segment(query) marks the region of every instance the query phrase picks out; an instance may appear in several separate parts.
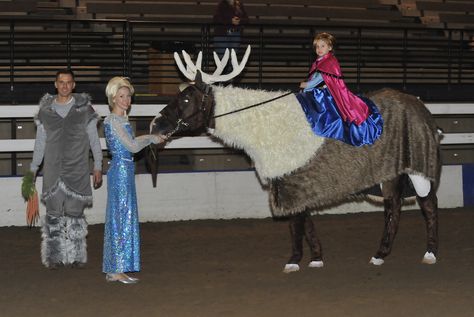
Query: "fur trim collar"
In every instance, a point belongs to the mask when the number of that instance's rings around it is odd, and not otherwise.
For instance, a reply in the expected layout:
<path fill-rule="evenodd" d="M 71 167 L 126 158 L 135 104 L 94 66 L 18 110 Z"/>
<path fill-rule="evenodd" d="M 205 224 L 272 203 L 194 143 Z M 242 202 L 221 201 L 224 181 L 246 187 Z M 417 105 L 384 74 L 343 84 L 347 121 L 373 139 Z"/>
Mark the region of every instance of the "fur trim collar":
<path fill-rule="evenodd" d="M 75 101 L 73 107 L 78 111 L 86 111 L 92 106 L 91 101 L 92 99 L 90 95 L 86 93 L 74 93 L 72 95 Z M 57 95 L 54 95 L 47 93 L 40 99 L 39 106 L 39 110 L 44 109 L 48 111 L 52 111 L 52 105 Z M 38 116 L 39 112 L 34 115 L 34 122 L 38 127 L 41 123 Z M 99 119 L 99 115 L 95 112 L 92 118 Z"/>
<path fill-rule="evenodd" d="M 266 104 L 237 113 L 217 118 L 213 134 L 230 146 L 244 150 L 251 158 L 260 177 L 264 179 L 271 179 L 281 177 L 306 164 L 324 142 L 324 139 L 314 134 L 294 94 L 290 95 Z M 215 116 L 224 113 L 277 97 L 286 93 L 281 91 L 272 92 L 268 91 L 246 89 L 229 86 L 225 87 L 219 86 L 213 86 L 215 102 Z"/>

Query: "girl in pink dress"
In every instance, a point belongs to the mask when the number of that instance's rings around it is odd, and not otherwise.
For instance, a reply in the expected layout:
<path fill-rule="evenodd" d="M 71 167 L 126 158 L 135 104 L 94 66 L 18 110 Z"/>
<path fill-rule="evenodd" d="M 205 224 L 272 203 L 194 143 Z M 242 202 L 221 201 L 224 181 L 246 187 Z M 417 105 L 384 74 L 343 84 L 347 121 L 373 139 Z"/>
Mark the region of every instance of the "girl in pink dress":
<path fill-rule="evenodd" d="M 355 146 L 371 145 L 379 138 L 383 129 L 383 120 L 375 104 L 367 98 L 356 96 L 345 85 L 339 64 L 332 51 L 335 41 L 335 37 L 328 33 L 320 33 L 315 36 L 313 43 L 317 57 L 316 61 L 312 64 L 307 81 L 301 83 L 300 88 L 304 90 L 296 96 L 299 100 L 315 134 L 325 137 L 337 139 Z"/>

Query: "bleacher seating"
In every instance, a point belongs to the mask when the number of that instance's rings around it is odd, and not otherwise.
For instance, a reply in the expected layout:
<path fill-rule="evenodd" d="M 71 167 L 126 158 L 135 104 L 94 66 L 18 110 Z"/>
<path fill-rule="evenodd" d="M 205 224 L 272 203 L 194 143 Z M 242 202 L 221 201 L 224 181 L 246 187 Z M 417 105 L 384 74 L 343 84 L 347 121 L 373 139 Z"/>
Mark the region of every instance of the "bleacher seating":
<path fill-rule="evenodd" d="M 274 84 L 297 81 L 304 77 L 311 59 L 311 35 L 317 30 L 313 26 L 333 32 L 344 47 L 339 53 L 349 82 L 353 83 L 361 70 L 365 78 L 358 83 L 380 79 L 398 83 L 402 75 L 392 73 L 403 68 L 409 80 L 413 75 L 417 80 L 446 82 L 447 69 L 438 65 L 430 66 L 426 60 L 447 52 L 442 44 L 447 34 L 428 28 L 420 22 L 419 15 L 428 15 L 435 10 L 448 9 L 440 16 L 444 17 L 451 13 L 469 20 L 473 15 L 465 13 L 472 10 L 472 2 L 420 0 L 244 0 L 251 22 L 245 30 L 244 43 L 254 45 L 254 56 L 260 56 L 261 60 L 250 60 L 247 70 L 249 75 L 243 79 L 243 83 L 256 84 L 263 81 Z M 175 42 L 183 43 L 191 49 L 201 49 L 204 41 L 210 41 L 212 34 L 212 17 L 218 0 L 0 0 L 0 8 L 5 16 L 23 8 L 23 17 L 62 18 L 66 15 L 73 22 L 74 18 L 109 19 L 125 19 L 133 22 L 144 21 L 143 25 L 134 23 L 133 40 L 138 49 L 134 49 L 133 61 L 125 61 L 133 71 L 134 77 L 162 85 L 174 85 L 180 78 L 169 73 L 174 63 L 170 54 L 176 47 L 162 48 Z M 19 58 L 15 70 L 15 82 L 47 81 L 59 64 L 68 64 L 76 69 L 80 79 L 92 83 L 101 82 L 121 68 L 125 58 L 120 53 L 127 35 L 120 30 L 123 24 L 86 22 L 69 25 L 74 39 L 81 38 L 71 51 L 70 61 L 65 58 L 65 39 L 54 40 L 56 34 L 65 34 L 67 26 L 61 23 L 48 22 L 16 28 L 15 32 L 21 37 L 36 34 L 27 44 L 15 44 L 15 55 Z M 408 50 L 413 50 L 401 60 L 400 53 L 403 33 L 385 27 L 403 27 L 420 30 L 406 32 Z M 357 26 L 383 26 L 379 29 L 364 30 L 365 42 L 357 42 Z M 9 83 L 10 64 L 0 64 L 0 82 Z M 43 56 L 27 57 L 31 50 L 44 51 L 55 61 L 43 62 Z M 436 44 L 436 54 L 424 50 L 423 46 L 430 41 Z M 10 50 L 4 46 L 0 51 L 4 59 L 9 58 Z M 152 80 L 148 74 L 157 70 L 162 75 Z M 195 25 L 174 27 L 172 23 L 189 23 Z M 201 22 L 211 28 L 205 30 L 200 27 Z M 360 49 L 362 56 L 356 56 L 352 53 Z M 378 58 L 391 58 L 391 64 Z M 108 48 L 109 53 L 103 56 L 101 51 Z M 462 14 L 457 14 L 459 9 L 468 10 Z M 207 47 L 212 51 L 212 40 Z M 260 30 L 259 25 L 264 26 L 264 33 Z M 380 48 L 387 53 L 380 54 Z M 6 31 L 3 36 L 7 39 L 8 35 Z"/>
<path fill-rule="evenodd" d="M 357 22 L 362 23 L 378 23 L 385 24 L 389 23 L 412 24 L 416 22 L 413 17 L 404 17 L 394 4 L 373 0 L 338 1 L 320 0 L 278 0 L 274 1 L 266 0 L 249 0 L 244 3 L 251 23 L 315 24 L 320 22 L 339 23 Z M 212 21 L 212 16 L 216 7 L 216 1 L 198 1 L 182 0 L 172 1 L 126 0 L 118 2 L 111 0 L 81 0 L 80 6 L 86 8 L 80 11 L 87 12 L 93 18 L 127 18 L 135 20 L 149 20 L 154 19 L 160 21 L 175 21 L 180 18 L 182 22 L 190 21 L 207 23 Z"/>
<path fill-rule="evenodd" d="M 474 2 L 467 0 L 338 0 L 246 0 L 245 4 L 251 23 L 273 24 L 277 23 L 306 25 L 326 23 L 343 25 L 348 24 L 407 26 L 451 27 L 455 28 L 474 27 Z M 217 4 L 217 0 L 74 0 L 0 0 L 0 18 L 13 18 L 17 17 L 26 18 L 79 19 L 123 19 L 153 21 L 164 21 L 210 23 Z"/>
<path fill-rule="evenodd" d="M 466 26 L 474 26 L 474 2 L 470 1 L 451 0 L 443 1 L 425 0 L 423 1 L 416 1 L 416 7 L 420 13 L 420 18 L 424 23 L 433 25 L 434 24 L 440 23 L 445 27 L 449 27 L 462 28 Z"/>
<path fill-rule="evenodd" d="M 26 16 L 33 13 L 37 11 L 37 1 L 33 0 L 17 1 L 0 1 L 0 17 L 21 16 Z"/>
<path fill-rule="evenodd" d="M 42 17 L 51 18 L 74 18 L 73 13 L 73 9 L 62 0 L 51 0 L 47 1 L 31 0 L 0 0 L 0 18 L 44 18 Z"/>

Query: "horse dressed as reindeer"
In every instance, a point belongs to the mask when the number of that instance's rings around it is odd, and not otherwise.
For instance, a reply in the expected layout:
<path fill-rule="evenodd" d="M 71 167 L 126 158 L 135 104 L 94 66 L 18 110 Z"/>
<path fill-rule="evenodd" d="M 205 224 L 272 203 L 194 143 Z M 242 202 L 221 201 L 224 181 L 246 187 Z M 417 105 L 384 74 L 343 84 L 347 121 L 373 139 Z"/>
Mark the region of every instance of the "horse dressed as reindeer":
<path fill-rule="evenodd" d="M 230 56 L 227 50 L 221 61 L 214 52 L 216 71 L 211 75 L 201 71 L 202 54 L 200 52 L 195 65 L 188 54 L 183 51 L 186 68 L 176 52 L 175 59 L 180 71 L 190 80 L 151 123 L 150 131 L 171 135 L 176 132 L 201 130 L 206 127 L 210 134 L 232 147 L 243 149 L 253 161 L 260 179 L 269 185 L 270 203 L 274 217 L 288 217 L 292 244 L 292 254 L 283 272 L 298 271 L 303 252 L 303 237 L 309 245 L 311 256 L 309 267 L 323 267 L 322 249 L 310 215 L 312 210 L 333 205 L 361 196 L 364 190 L 380 184 L 383 196 L 385 223 L 380 247 L 369 262 L 375 265 L 381 265 L 389 254 L 398 228 L 401 210 L 403 190 L 410 180 L 416 192 L 416 198 L 426 222 L 427 236 L 427 248 L 422 263 L 435 264 L 438 247 L 437 189 L 440 173 L 439 135 L 431 115 L 422 102 L 413 96 L 389 89 L 383 89 L 367 95 L 378 107 L 384 121 L 384 132 L 372 146 L 355 147 L 334 139 L 320 137 L 314 134 L 294 93 L 245 89 L 229 86 L 210 85 L 214 83 L 229 81 L 243 70 L 250 53 L 249 45 L 240 64 L 233 49 L 231 59 L 233 70 L 227 74 L 222 74 Z"/>

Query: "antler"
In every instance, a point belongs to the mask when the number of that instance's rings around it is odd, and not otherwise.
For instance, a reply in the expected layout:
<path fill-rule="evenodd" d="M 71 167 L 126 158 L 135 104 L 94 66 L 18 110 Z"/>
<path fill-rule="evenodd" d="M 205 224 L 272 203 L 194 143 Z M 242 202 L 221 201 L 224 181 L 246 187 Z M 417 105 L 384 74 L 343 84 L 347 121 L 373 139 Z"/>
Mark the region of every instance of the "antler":
<path fill-rule="evenodd" d="M 178 53 L 174 52 L 174 58 L 179 69 L 188 80 L 194 81 L 196 75 L 198 70 L 201 72 L 203 82 L 210 84 L 216 82 L 225 82 L 235 77 L 241 73 L 247 63 L 251 48 L 250 44 L 247 48 L 240 64 L 238 63 L 236 54 L 234 49 L 231 50 L 231 62 L 233 69 L 231 73 L 221 75 L 228 62 L 229 56 L 229 50 L 226 48 L 223 58 L 220 60 L 215 51 L 213 54 L 215 63 L 217 67 L 212 75 L 203 72 L 201 67 L 202 61 L 202 52 L 199 52 L 195 65 L 188 54 L 183 49 L 182 54 L 187 67 L 184 66 Z"/>

